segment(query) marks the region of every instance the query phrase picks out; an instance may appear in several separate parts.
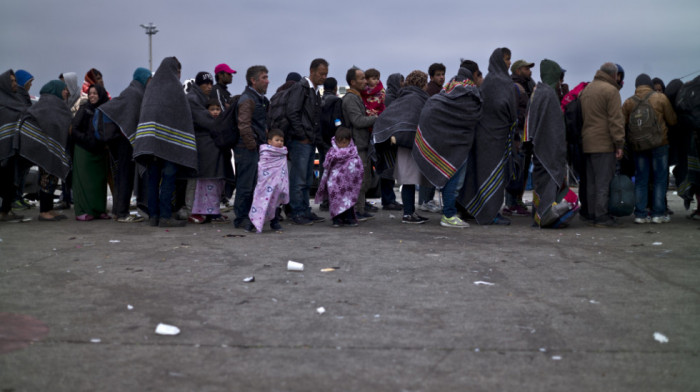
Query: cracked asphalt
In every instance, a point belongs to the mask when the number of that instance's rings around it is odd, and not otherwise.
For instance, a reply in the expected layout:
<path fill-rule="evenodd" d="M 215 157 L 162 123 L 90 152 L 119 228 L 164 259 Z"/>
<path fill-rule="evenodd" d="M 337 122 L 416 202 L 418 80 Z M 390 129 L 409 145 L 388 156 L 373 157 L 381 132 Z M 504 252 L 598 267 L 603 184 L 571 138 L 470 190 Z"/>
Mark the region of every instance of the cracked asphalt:
<path fill-rule="evenodd" d="M 400 223 L 400 212 L 378 211 L 376 218 L 354 228 L 331 228 L 329 221 L 302 228 L 283 221 L 284 233 L 248 234 L 229 225 L 191 225 L 169 229 L 106 221 L 1 223 L 0 232 L 0 391 L 466 391 L 698 391 L 700 382 L 700 222 L 685 219 L 681 201 L 669 191 L 669 206 L 676 211 L 671 224 L 635 225 L 629 216 L 621 229 L 593 229 L 577 219 L 563 231 L 530 228 L 530 218 L 514 217 L 511 227 L 472 227 L 462 230 L 439 227 L 439 214 L 424 213 L 431 219 L 425 226 Z M 176 326 L 182 331 L 177 336 L 159 336 L 154 331 L 159 322 Z M 305 264 L 303 272 L 286 271 L 288 259 Z M 667 337 L 667 344 L 654 339 L 655 332 Z M 242 281 L 254 275 L 252 284 Z"/>

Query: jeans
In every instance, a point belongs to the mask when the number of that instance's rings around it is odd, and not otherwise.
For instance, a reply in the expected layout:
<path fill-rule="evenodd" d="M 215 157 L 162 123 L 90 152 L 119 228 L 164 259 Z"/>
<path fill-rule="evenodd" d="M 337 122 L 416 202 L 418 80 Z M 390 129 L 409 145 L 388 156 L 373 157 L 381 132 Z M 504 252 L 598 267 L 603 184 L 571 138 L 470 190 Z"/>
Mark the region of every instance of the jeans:
<path fill-rule="evenodd" d="M 449 219 L 457 213 L 456 202 L 457 198 L 464 183 L 466 172 L 466 164 L 462 165 L 448 181 L 442 189 L 443 207 L 443 215 Z"/>
<path fill-rule="evenodd" d="M 158 217 L 164 219 L 170 219 L 172 215 L 172 204 L 173 194 L 175 190 L 175 180 L 177 172 L 177 165 L 172 162 L 163 160 L 159 158 L 155 158 L 154 160 L 148 163 L 148 210 L 149 217 Z"/>
<path fill-rule="evenodd" d="M 381 202 L 384 207 L 385 206 L 396 202 L 396 196 L 394 192 L 394 187 L 395 179 L 390 179 L 380 178 Z"/>
<path fill-rule="evenodd" d="M 236 180 L 236 189 L 233 209 L 236 216 L 233 222 L 234 226 L 239 227 L 248 219 L 248 215 L 253 202 L 254 192 L 257 181 L 257 175 L 259 156 L 258 150 L 249 150 L 244 147 L 237 147 L 234 149 Z"/>
<path fill-rule="evenodd" d="M 296 217 L 309 215 L 311 211 L 310 202 L 309 203 L 310 196 L 309 189 L 313 182 L 314 144 L 305 144 L 293 139 L 288 146 L 288 156 L 290 160 L 289 172 L 290 200 L 289 204 L 292 210 L 292 215 Z"/>
<path fill-rule="evenodd" d="M 668 159 L 669 145 L 664 145 L 652 149 L 648 151 L 639 152 L 635 153 L 635 196 L 636 200 L 635 215 L 637 217 L 643 218 L 647 216 L 648 187 L 650 174 L 653 174 L 653 184 L 652 217 L 657 217 L 665 215 L 666 211 L 666 204 L 665 200 L 668 178 Z"/>

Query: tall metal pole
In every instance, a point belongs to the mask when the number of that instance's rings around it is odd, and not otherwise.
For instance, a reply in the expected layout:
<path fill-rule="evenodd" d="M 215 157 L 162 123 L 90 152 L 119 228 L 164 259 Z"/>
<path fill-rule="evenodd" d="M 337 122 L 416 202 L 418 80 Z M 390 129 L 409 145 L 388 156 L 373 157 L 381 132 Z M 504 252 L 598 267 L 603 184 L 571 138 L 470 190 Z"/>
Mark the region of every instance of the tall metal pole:
<path fill-rule="evenodd" d="M 156 34 L 158 31 L 156 26 L 151 22 L 147 25 L 141 24 L 140 26 L 146 30 L 146 33 L 149 37 L 149 69 L 152 73 L 152 36 Z"/>

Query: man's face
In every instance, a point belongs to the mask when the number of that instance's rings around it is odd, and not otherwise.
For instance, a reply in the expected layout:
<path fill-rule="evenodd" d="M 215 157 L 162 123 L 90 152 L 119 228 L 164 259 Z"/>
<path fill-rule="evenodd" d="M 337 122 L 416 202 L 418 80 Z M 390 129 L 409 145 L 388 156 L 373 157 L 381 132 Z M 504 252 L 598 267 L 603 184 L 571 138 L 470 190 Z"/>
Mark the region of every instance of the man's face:
<path fill-rule="evenodd" d="M 506 67 L 508 70 L 511 66 L 511 55 L 509 55 L 507 54 L 503 56 L 503 59 L 506 65 Z"/>
<path fill-rule="evenodd" d="M 531 68 L 527 66 L 525 66 L 518 68 L 518 70 L 516 72 L 519 76 L 527 78 L 531 78 L 532 74 Z"/>
<path fill-rule="evenodd" d="M 663 92 L 662 85 L 657 83 L 655 84 L 654 85 L 654 90 L 658 92 Z"/>
<path fill-rule="evenodd" d="M 439 70 L 437 70 L 434 74 L 434 76 L 430 79 L 433 81 L 437 84 L 442 86 L 445 82 L 445 71 Z"/>
<path fill-rule="evenodd" d="M 269 84 L 268 73 L 266 72 L 262 72 L 256 77 L 252 78 L 252 88 L 262 95 L 266 94 L 267 88 Z"/>
<path fill-rule="evenodd" d="M 222 72 L 219 74 L 219 83 L 225 85 L 232 83 L 232 73 Z"/>
<path fill-rule="evenodd" d="M 364 72 L 361 70 L 356 70 L 355 73 L 355 78 L 351 83 L 351 87 L 358 91 L 362 91 L 366 88 L 367 84 L 367 80 L 366 80 Z"/>
<path fill-rule="evenodd" d="M 314 70 L 310 70 L 309 78 L 314 85 L 315 86 L 323 85 L 327 77 L 328 71 L 328 67 L 322 64 Z"/>
<path fill-rule="evenodd" d="M 213 85 L 209 83 L 205 83 L 200 85 L 199 86 L 200 90 L 205 94 L 203 95 L 209 96 L 213 87 Z"/>
<path fill-rule="evenodd" d="M 14 75 L 10 75 L 11 84 L 11 88 L 13 92 L 17 92 L 17 86 L 18 86 L 16 81 L 16 77 Z"/>

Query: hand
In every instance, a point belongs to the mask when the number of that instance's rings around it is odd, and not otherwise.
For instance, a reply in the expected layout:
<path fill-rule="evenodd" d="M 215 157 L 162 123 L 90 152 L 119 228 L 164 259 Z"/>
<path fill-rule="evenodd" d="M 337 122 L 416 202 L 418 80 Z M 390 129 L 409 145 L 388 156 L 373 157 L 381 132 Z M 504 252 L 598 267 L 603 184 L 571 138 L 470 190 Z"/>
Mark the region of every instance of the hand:
<path fill-rule="evenodd" d="M 391 136 L 391 145 L 396 145 L 396 138 L 395 136 Z"/>
<path fill-rule="evenodd" d="M 617 150 L 616 148 L 615 155 L 616 159 L 618 160 L 622 159 L 623 155 L 623 149 L 619 148 Z"/>

